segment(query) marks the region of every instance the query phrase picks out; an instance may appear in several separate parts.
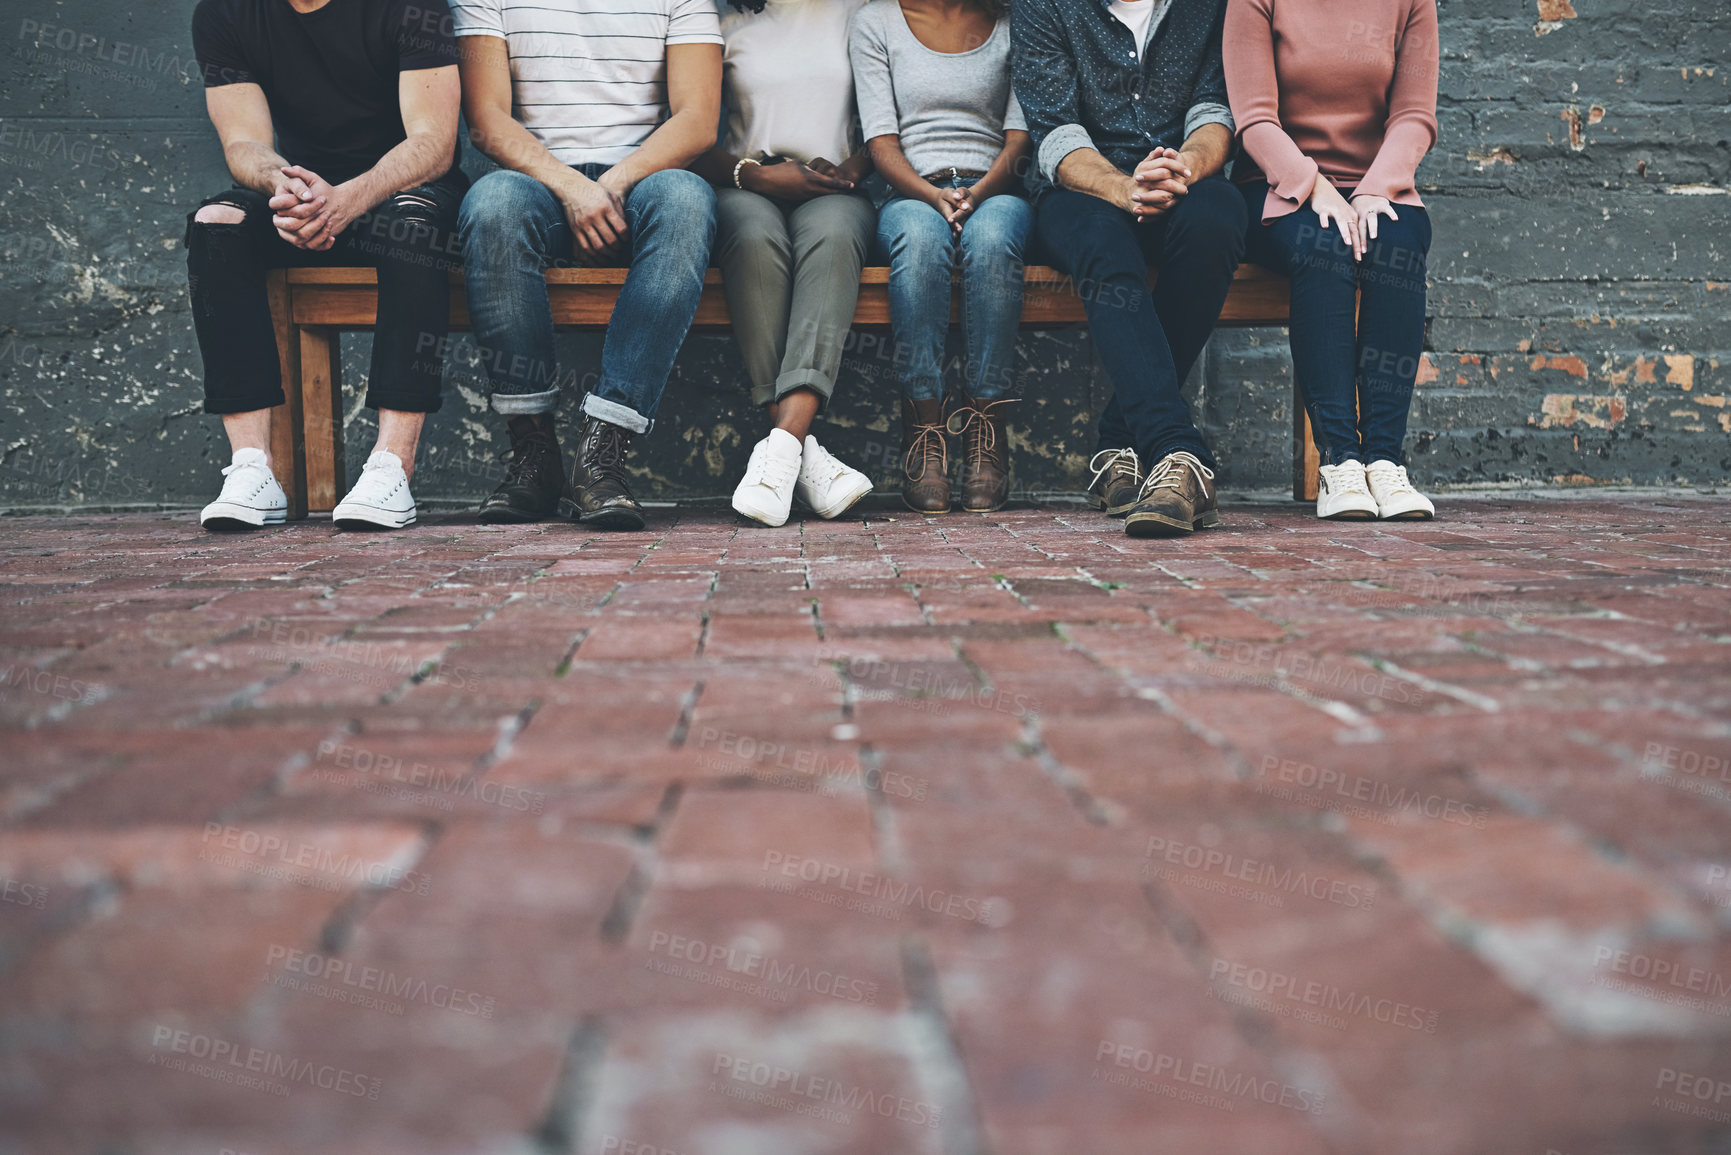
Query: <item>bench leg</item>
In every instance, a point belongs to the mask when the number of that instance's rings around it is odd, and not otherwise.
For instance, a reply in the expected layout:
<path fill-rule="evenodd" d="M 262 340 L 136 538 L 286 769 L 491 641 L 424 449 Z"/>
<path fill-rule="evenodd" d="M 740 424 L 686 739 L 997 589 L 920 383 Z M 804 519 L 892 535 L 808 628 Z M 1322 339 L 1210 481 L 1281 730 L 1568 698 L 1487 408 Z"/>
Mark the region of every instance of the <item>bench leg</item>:
<path fill-rule="evenodd" d="M 280 374 L 286 403 L 273 409 L 271 415 L 271 438 L 273 470 L 288 499 L 288 519 L 304 519 L 308 513 L 302 412 L 300 347 L 292 323 L 291 291 L 284 270 L 272 270 L 267 275 L 267 293 L 279 357 Z"/>
<path fill-rule="evenodd" d="M 339 333 L 338 329 L 321 326 L 306 326 L 299 329 L 300 382 L 303 411 L 308 507 L 311 511 L 324 512 L 332 510 L 345 490 Z"/>
<path fill-rule="evenodd" d="M 1320 459 L 1316 447 L 1308 415 L 1301 393 L 1295 384 L 1293 392 L 1293 495 L 1294 501 L 1315 502 L 1318 492 Z"/>

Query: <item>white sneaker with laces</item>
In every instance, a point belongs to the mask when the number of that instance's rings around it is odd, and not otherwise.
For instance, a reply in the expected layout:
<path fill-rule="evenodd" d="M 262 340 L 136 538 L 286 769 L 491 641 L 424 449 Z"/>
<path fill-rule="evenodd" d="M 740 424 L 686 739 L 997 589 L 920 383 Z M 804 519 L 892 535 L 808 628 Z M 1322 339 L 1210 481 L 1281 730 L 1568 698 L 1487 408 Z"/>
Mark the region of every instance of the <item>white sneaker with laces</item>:
<path fill-rule="evenodd" d="M 1368 487 L 1377 505 L 1379 516 L 1384 519 L 1416 520 L 1434 518 L 1435 511 L 1433 503 L 1411 485 L 1406 468 L 1391 461 L 1384 459 L 1372 462 L 1366 468 Z"/>
<path fill-rule="evenodd" d="M 822 447 L 815 437 L 808 434 L 804 442 L 799 473 L 795 488 L 795 497 L 823 519 L 832 519 L 846 512 L 871 492 L 873 485 L 863 473 L 844 464 Z"/>
<path fill-rule="evenodd" d="M 394 529 L 404 527 L 416 521 L 416 508 L 400 458 L 388 451 L 380 450 L 372 453 L 365 464 L 361 478 L 332 512 L 332 522 L 344 529 Z"/>
<path fill-rule="evenodd" d="M 741 515 L 771 527 L 780 527 L 787 521 L 802 464 L 803 448 L 799 440 L 785 430 L 775 429 L 754 447 L 744 476 L 733 494 L 732 507 Z"/>
<path fill-rule="evenodd" d="M 288 505 L 286 496 L 268 465 L 265 452 L 254 447 L 234 451 L 231 464 L 221 471 L 226 479 L 218 499 L 206 506 L 201 513 L 201 525 L 214 531 L 250 530 L 268 524 L 285 523 Z"/>
<path fill-rule="evenodd" d="M 1362 520 L 1374 519 L 1378 514 L 1378 505 L 1367 486 L 1365 465 L 1356 461 L 1348 461 L 1335 465 L 1322 465 L 1319 470 L 1319 484 L 1316 512 L 1321 519 Z"/>

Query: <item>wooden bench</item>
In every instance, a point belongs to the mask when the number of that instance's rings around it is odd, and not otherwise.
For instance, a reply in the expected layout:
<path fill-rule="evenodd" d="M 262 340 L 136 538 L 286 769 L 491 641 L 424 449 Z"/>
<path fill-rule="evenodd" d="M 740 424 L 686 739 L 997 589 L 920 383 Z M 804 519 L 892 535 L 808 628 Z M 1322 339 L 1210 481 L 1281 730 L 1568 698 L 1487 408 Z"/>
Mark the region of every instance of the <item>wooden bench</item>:
<path fill-rule="evenodd" d="M 268 288 L 287 402 L 272 414 L 272 442 L 276 473 L 290 499 L 290 518 L 332 509 L 345 490 L 339 332 L 372 329 L 377 318 L 377 280 L 372 268 L 313 268 L 272 271 Z M 608 323 L 627 269 L 552 269 L 546 273 L 554 322 L 559 327 L 603 328 Z M 1288 285 L 1284 278 L 1249 265 L 1240 268 L 1219 323 L 1226 327 L 1284 325 L 1288 320 Z M 1056 328 L 1087 323 L 1083 305 L 1068 279 L 1049 267 L 1028 266 L 1022 320 L 1023 328 Z M 1315 500 L 1318 463 L 1304 406 L 1295 395 L 1293 403 L 1293 493 L 1296 500 Z M 854 323 L 859 326 L 889 325 L 888 268 L 865 268 Z M 729 317 L 718 269 L 709 270 L 693 328 L 716 331 L 729 327 Z M 453 274 L 451 329 L 467 329 L 470 323 L 459 275 Z"/>

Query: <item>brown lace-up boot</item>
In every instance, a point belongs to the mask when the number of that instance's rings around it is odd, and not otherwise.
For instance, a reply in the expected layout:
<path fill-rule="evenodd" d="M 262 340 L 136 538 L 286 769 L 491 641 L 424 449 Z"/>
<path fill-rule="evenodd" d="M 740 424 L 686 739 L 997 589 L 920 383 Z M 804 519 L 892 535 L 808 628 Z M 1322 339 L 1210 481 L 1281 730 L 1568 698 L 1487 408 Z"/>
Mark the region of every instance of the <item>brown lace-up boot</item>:
<path fill-rule="evenodd" d="M 1020 399 L 1003 398 L 983 403 L 973 401 L 964 394 L 950 415 L 947 425 L 948 432 L 961 438 L 962 463 L 961 482 L 963 509 L 970 512 L 992 512 L 1002 508 L 1008 499 L 1009 485 L 1008 445 L 1005 424 L 1005 408 Z"/>
<path fill-rule="evenodd" d="M 924 513 L 944 513 L 952 508 L 942 399 L 913 400 L 903 397 L 901 404 L 904 454 L 902 464 L 902 498 L 908 509 Z"/>

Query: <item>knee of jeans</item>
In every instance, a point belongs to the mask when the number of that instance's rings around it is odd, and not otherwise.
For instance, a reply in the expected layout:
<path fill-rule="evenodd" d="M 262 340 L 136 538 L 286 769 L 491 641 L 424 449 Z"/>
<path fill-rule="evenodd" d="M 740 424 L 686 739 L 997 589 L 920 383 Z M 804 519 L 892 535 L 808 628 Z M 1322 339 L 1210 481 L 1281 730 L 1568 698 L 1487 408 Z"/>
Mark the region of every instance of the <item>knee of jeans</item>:
<path fill-rule="evenodd" d="M 657 172 L 645 178 L 633 189 L 626 206 L 635 230 L 670 231 L 711 240 L 715 231 L 716 208 L 715 191 L 709 183 L 688 170 L 671 169 Z"/>
<path fill-rule="evenodd" d="M 1220 180 L 1209 180 L 1192 187 L 1183 202 L 1184 213 L 1174 217 L 1173 228 L 1182 230 L 1195 240 L 1242 254 L 1249 221 L 1248 212 L 1241 194 L 1227 182 Z"/>
<path fill-rule="evenodd" d="M 965 258 L 969 262 L 1003 256 L 1020 263 L 1025 252 L 1028 229 L 1027 217 L 1012 211 L 987 214 L 979 213 L 965 223 L 959 243 Z"/>
<path fill-rule="evenodd" d="M 915 268 L 929 266 L 946 269 L 954 268 L 955 246 L 948 224 L 933 210 L 928 217 L 904 212 L 884 224 L 888 226 L 880 230 L 879 242 L 892 264 Z"/>
<path fill-rule="evenodd" d="M 530 211 L 532 194 L 542 186 L 531 177 L 509 170 L 497 170 L 478 179 L 464 196 L 458 211 L 458 228 L 466 244 L 473 237 L 484 243 L 499 243 L 529 237 L 539 215 Z"/>
<path fill-rule="evenodd" d="M 400 219 L 416 224 L 430 227 L 437 224 L 442 213 L 439 201 L 426 193 L 412 189 L 393 194 L 387 201 L 389 213 Z"/>
<path fill-rule="evenodd" d="M 196 224 L 213 224 L 236 225 L 245 223 L 246 217 L 244 210 L 233 204 L 219 202 L 203 206 L 193 215 Z"/>
<path fill-rule="evenodd" d="M 1367 254 L 1366 263 L 1372 270 L 1396 276 L 1404 275 L 1423 281 L 1430 238 L 1403 213 L 1401 219 L 1391 221 L 1385 215 L 1377 218 L 1377 236 L 1371 239 Z"/>

